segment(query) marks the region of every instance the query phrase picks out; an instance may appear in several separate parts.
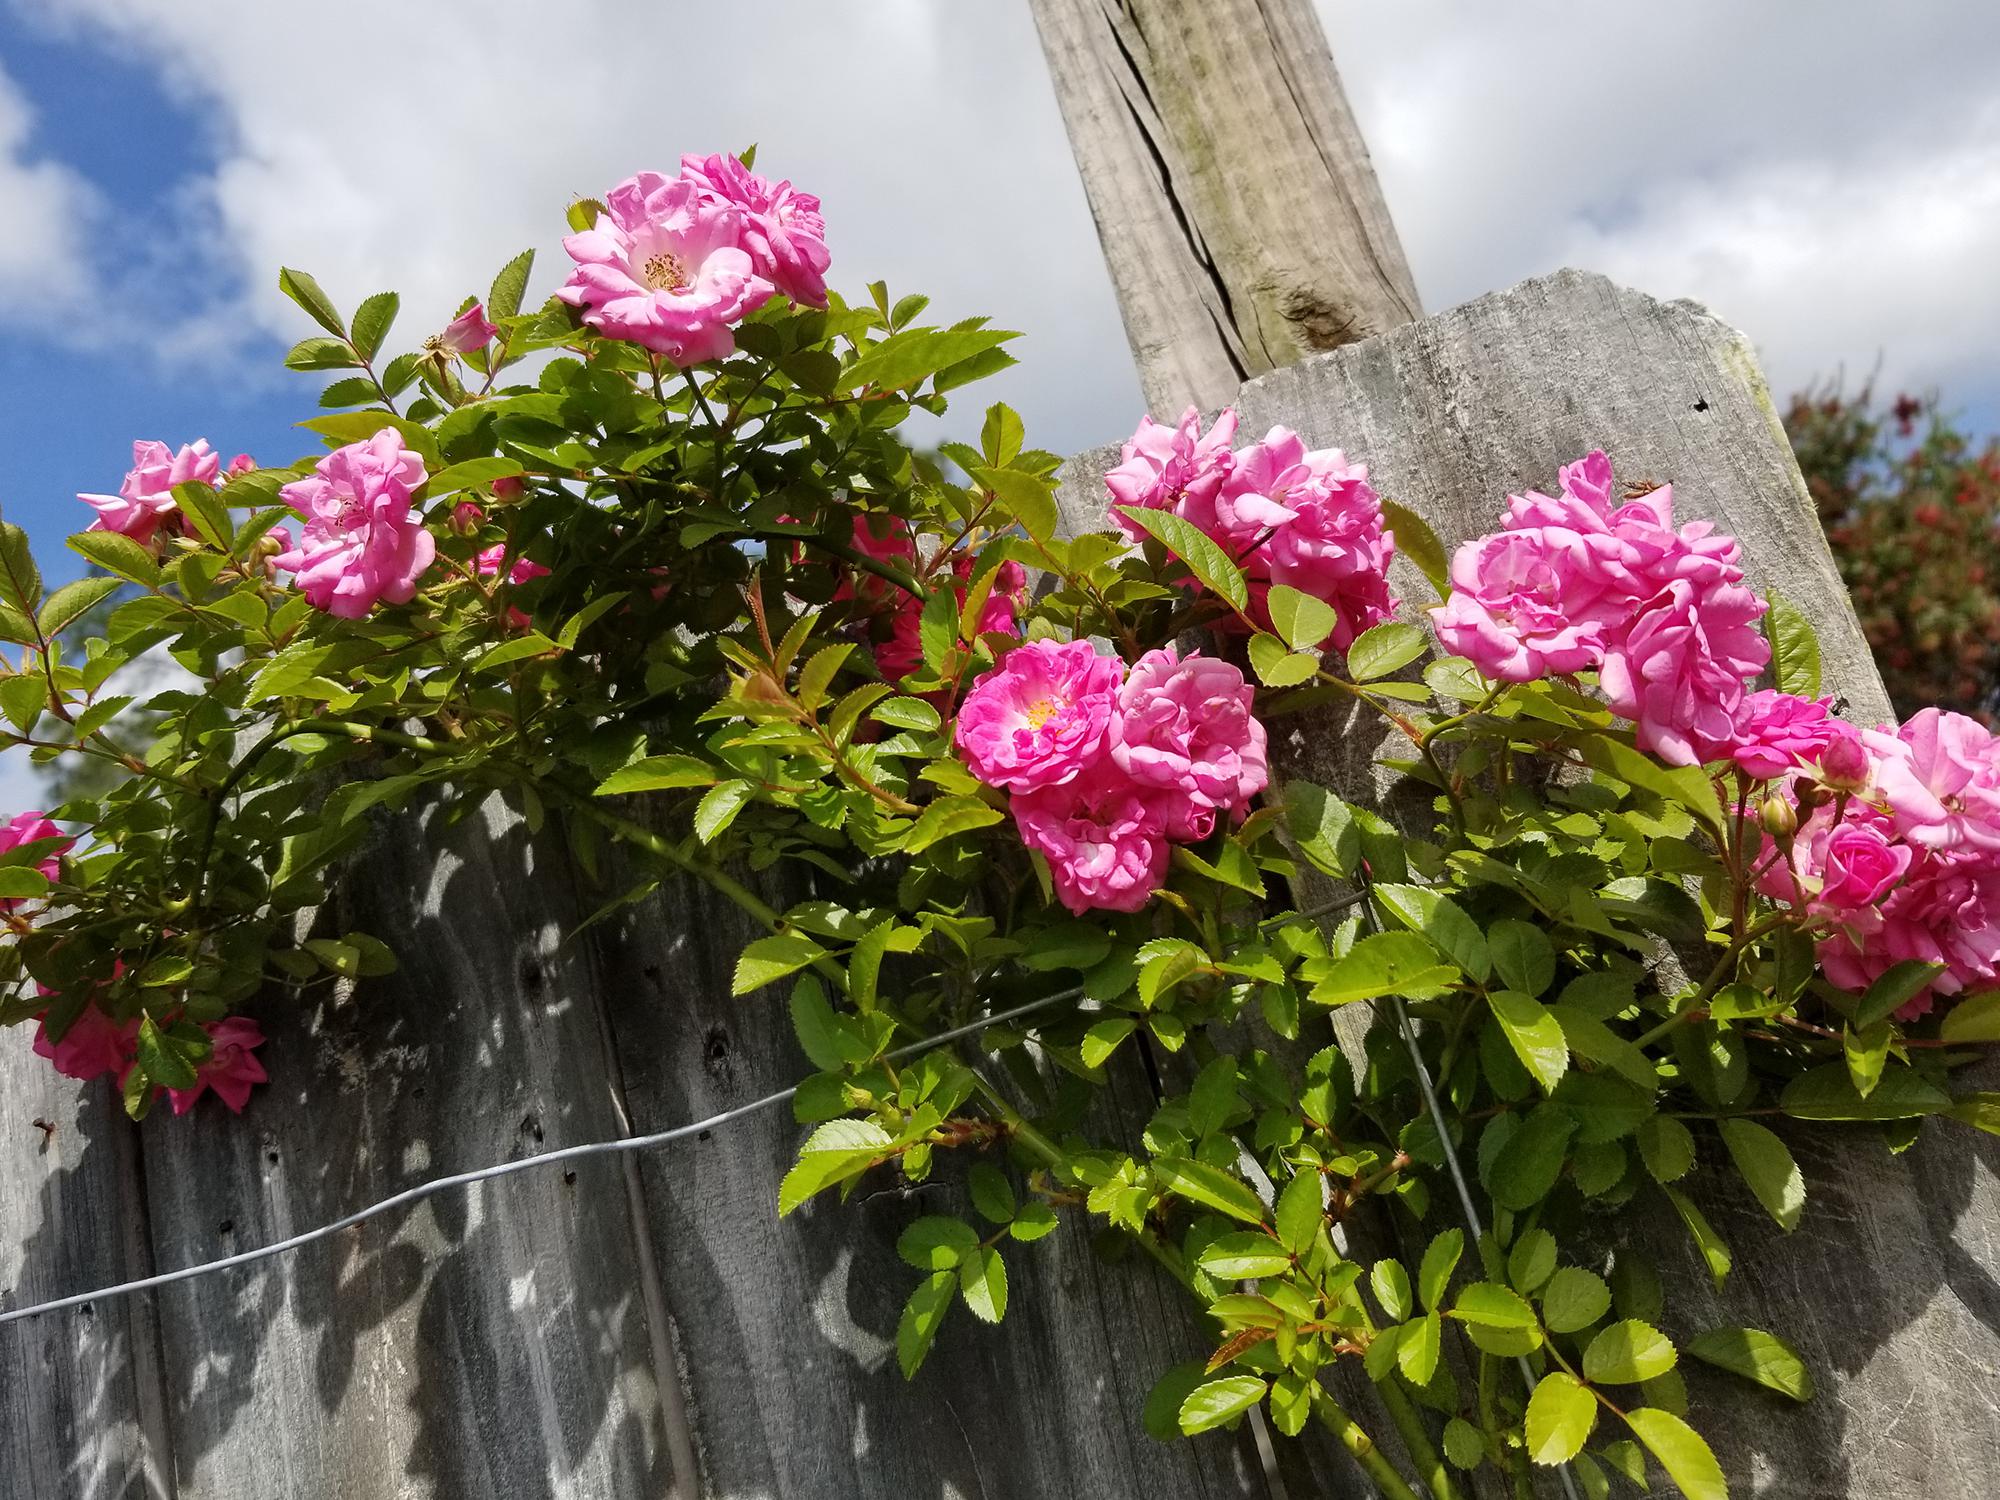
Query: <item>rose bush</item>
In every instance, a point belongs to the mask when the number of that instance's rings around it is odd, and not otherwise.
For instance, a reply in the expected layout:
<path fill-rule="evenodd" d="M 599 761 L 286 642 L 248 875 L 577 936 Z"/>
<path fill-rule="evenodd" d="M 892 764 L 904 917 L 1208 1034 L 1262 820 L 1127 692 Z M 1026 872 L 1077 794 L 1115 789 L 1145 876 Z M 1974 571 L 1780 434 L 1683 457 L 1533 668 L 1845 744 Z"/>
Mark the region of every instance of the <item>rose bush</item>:
<path fill-rule="evenodd" d="M 1456 1496 L 1460 1471 L 1568 1463 L 1591 1495 L 1656 1461 L 1692 1497 L 1727 1492 L 1673 1372 L 1683 1352 L 1802 1400 L 1811 1376 L 1776 1332 L 1713 1328 L 1675 1345 L 1643 1249 L 1600 1252 L 1602 1219 L 1653 1203 L 1683 1222 L 1719 1280 L 1731 1254 L 1687 1188 L 1732 1171 L 1785 1230 L 1808 1209 L 1790 1149 L 1760 1121 L 1855 1122 L 1907 1148 L 1928 1115 L 2000 1129 L 2000 1098 L 1956 1088 L 1950 1072 L 2000 1032 L 2000 750 L 1983 726 L 1949 713 L 1858 731 L 1831 715 L 1806 622 L 1748 587 L 1735 540 L 1676 517 L 1670 488 L 1621 495 L 1604 453 L 1584 455 L 1449 558 L 1419 518 L 1374 492 L 1364 464 L 1280 429 L 1238 447 L 1236 416 L 1142 424 L 1107 481 L 1100 528 L 1058 537 L 1054 470 L 1005 405 L 927 458 L 898 431 L 1011 360 L 1004 330 L 923 323 L 924 298 L 834 294 L 819 201 L 730 157 L 692 157 L 571 208 L 571 275 L 543 306 L 525 306 L 526 254 L 414 350 L 383 357 L 399 303 L 384 292 L 345 315 L 302 273 L 280 283 L 318 327 L 287 363 L 327 373 L 320 457 L 219 471 L 207 445 L 140 444 L 133 473 L 71 544 L 98 572 L 47 592 L 18 527 L 0 527 L 0 634 L 20 649 L 0 683 L 7 743 L 115 769 L 123 779 L 0 831 L 5 1020 L 68 1077 L 116 1080 L 129 1109 L 254 1108 L 262 1031 L 236 1009 L 271 986 L 382 973 L 395 957 L 368 934 L 292 936 L 377 810 L 431 797 L 457 815 L 498 794 L 536 828 L 555 820 L 585 857 L 622 843 L 646 886 L 675 871 L 710 881 L 767 929 L 740 957 L 737 992 L 783 987 L 810 1074 L 794 1102 L 806 1134 L 776 1211 L 878 1174 L 963 1176 L 972 1212 L 918 1217 L 898 1247 L 917 1275 L 896 1342 L 913 1375 L 956 1304 L 993 1323 L 1008 1310 L 1007 1260 L 1070 1216 L 1132 1242 L 1183 1286 L 1213 1326 L 1213 1357 L 1164 1373 L 1142 1419 L 1161 1436 L 1207 1431 L 1261 1406 L 1279 1433 L 1330 1427 L 1386 1496 Z M 1286 773 L 1289 722 L 1331 699 L 1379 712 L 1422 812 L 1400 823 Z M 1161 1096 L 1139 1138 L 1099 1138 L 1088 1091 L 1143 1051 Z M 135 705 L 119 684 L 160 651 L 201 680 Z M 964 1051 L 892 1051 L 1032 1002 Z M 760 876 L 782 866 L 817 882 L 811 899 L 776 910 Z M 1350 1411 L 1326 1377 L 1346 1361 L 1362 1368 L 1377 1409 Z M 1451 1185 L 1461 1162 L 1488 1228 L 1468 1240 Z M 1438 599 L 1404 605 L 1388 574 L 1401 555 Z M 1405 1476 L 1368 1431 L 1386 1421 L 1416 1470 Z M 157 716 L 144 745 L 123 727 L 140 708 Z"/>

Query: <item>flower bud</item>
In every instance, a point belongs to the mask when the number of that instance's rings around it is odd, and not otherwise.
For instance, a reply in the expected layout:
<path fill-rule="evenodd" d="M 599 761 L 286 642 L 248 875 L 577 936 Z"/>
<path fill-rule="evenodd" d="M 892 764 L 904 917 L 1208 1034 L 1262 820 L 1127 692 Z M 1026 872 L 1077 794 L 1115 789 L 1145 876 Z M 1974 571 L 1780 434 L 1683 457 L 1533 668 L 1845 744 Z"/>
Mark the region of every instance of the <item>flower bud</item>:
<path fill-rule="evenodd" d="M 1822 783 L 1839 790 L 1859 791 L 1865 788 L 1869 779 L 1870 765 L 1866 749 L 1858 735 L 1849 730 L 1835 739 L 1822 751 L 1819 762 Z"/>
<path fill-rule="evenodd" d="M 525 496 L 525 486 L 519 477 L 502 477 L 492 481 L 491 492 L 495 504 L 511 504 L 519 502 Z"/>
<path fill-rule="evenodd" d="M 453 531 L 460 536 L 470 536 L 477 532 L 485 518 L 485 513 L 479 505 L 470 501 L 462 501 L 453 508 L 450 522 Z"/>
<path fill-rule="evenodd" d="M 1778 794 L 1772 794 L 1763 801 L 1760 808 L 1760 822 L 1765 831 L 1775 837 L 1788 837 L 1796 831 L 1798 823 L 1796 810 L 1790 800 Z"/>

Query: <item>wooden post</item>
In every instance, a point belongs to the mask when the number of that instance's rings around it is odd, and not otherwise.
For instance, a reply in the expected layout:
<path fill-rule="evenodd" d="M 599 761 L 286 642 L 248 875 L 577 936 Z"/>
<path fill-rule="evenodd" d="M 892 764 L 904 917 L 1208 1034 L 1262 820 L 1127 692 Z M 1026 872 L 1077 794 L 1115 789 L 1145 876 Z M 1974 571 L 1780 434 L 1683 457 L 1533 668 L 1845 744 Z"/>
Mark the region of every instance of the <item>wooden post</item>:
<path fill-rule="evenodd" d="M 1310 0 L 1031 0 L 1058 98 L 1115 284 L 1147 400 L 1157 415 L 1224 404 L 1248 378 L 1401 325 L 1421 315 L 1416 288 Z"/>

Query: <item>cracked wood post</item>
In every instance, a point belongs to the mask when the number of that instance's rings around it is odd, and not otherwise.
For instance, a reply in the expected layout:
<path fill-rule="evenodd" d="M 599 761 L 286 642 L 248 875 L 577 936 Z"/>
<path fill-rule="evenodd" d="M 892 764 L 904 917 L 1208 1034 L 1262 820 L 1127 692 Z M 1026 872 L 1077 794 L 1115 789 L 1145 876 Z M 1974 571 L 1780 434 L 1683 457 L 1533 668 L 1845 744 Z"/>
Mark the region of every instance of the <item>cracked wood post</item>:
<path fill-rule="evenodd" d="M 1113 278 L 1147 402 L 1158 416 L 1225 404 L 1245 380 L 1320 352 L 1388 331 L 1422 315 L 1416 287 L 1310 0 L 1031 0 L 1055 89 Z"/>

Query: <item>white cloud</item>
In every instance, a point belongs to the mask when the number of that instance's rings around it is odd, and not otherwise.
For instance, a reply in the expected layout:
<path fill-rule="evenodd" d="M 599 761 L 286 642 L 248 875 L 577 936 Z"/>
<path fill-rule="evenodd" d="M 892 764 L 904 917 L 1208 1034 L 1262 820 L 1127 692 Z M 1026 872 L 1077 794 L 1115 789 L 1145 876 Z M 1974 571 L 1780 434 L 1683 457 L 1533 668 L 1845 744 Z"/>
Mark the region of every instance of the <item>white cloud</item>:
<path fill-rule="evenodd" d="M 38 320 L 41 308 L 77 292 L 81 284 L 82 225 L 94 207 L 90 188 L 75 174 L 56 163 L 34 160 L 26 148 L 33 122 L 31 110 L 10 78 L 0 71 L 0 311 L 25 320 Z"/>

